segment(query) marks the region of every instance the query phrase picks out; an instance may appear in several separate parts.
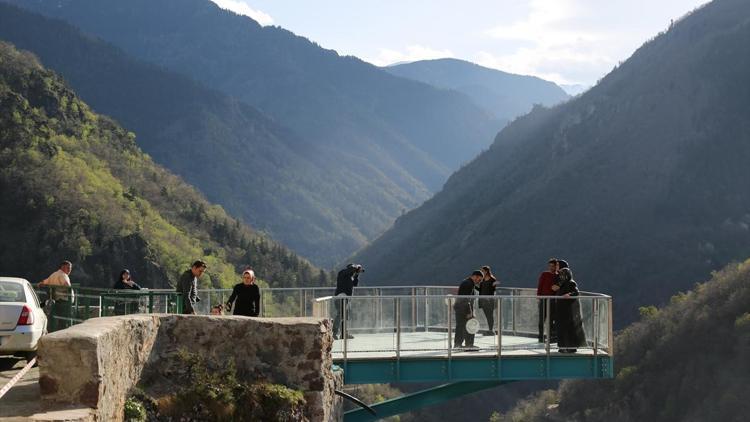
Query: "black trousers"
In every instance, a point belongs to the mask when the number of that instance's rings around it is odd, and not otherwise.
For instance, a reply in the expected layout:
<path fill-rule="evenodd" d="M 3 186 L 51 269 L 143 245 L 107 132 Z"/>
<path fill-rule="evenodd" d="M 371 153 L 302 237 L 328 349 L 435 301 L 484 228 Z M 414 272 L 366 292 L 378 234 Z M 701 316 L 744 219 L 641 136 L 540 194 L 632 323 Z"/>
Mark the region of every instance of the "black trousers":
<path fill-rule="evenodd" d="M 483 311 L 487 321 L 488 327 L 488 331 L 490 332 L 494 332 L 495 327 L 494 326 L 494 319 L 495 307 L 491 304 L 487 304 L 482 307 Z"/>
<path fill-rule="evenodd" d="M 466 342 L 465 347 L 473 346 L 474 342 L 474 335 L 466 332 L 466 323 L 468 319 L 467 316 L 468 312 L 464 309 L 454 309 L 456 324 L 454 340 L 454 347 L 460 347 L 464 341 Z"/>
<path fill-rule="evenodd" d="M 334 303 L 335 309 L 334 313 L 333 330 L 333 335 L 338 336 L 341 332 L 343 336 L 343 322 L 344 324 L 343 311 L 344 307 L 346 307 L 346 321 L 351 319 L 350 311 L 351 309 L 350 305 L 350 301 L 342 298 L 343 299 L 334 299 Z"/>
<path fill-rule="evenodd" d="M 543 343 L 545 340 L 544 332 L 545 330 L 545 321 L 547 317 L 547 310 L 546 303 L 551 299 L 543 299 L 539 301 L 539 311 L 538 334 L 538 341 Z M 555 300 L 552 300 L 550 304 L 550 334 L 551 338 L 550 341 L 553 342 L 557 341 L 557 335 L 556 333 L 557 329 L 554 316 L 555 314 Z"/>

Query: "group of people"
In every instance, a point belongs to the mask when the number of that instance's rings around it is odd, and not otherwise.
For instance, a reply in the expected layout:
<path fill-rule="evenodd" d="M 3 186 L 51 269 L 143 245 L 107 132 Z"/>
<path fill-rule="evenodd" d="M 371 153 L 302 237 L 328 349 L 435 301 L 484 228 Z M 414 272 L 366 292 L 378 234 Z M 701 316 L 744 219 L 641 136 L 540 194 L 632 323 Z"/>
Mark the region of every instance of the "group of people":
<path fill-rule="evenodd" d="M 551 258 L 548 262 L 548 269 L 540 275 L 537 287 L 537 296 L 545 297 L 539 300 L 538 340 L 541 344 L 547 341 L 551 343 L 557 342 L 559 353 L 575 353 L 578 347 L 585 346 L 586 340 L 582 320 L 580 304 L 576 297 L 579 296 L 579 291 L 568 263 L 562 259 Z"/>
<path fill-rule="evenodd" d="M 220 310 L 233 311 L 233 315 L 258 316 L 260 312 L 260 289 L 255 283 L 255 274 L 252 268 L 248 267 L 242 273 L 242 281 L 234 286 L 231 294 L 226 303 L 221 305 Z M 53 287 L 51 298 L 54 315 L 65 318 L 75 296 L 71 288 L 70 274 L 73 268 L 73 264 L 66 260 L 60 263 L 57 270 L 44 280 L 38 283 L 39 287 Z M 203 275 L 207 268 L 206 261 L 197 260 L 179 277 L 176 289 L 183 297 L 183 314 L 196 314 L 196 304 L 201 300 L 198 294 L 198 279 Z M 127 269 L 122 269 L 112 288 L 118 290 L 142 290 L 141 286 L 132 279 L 131 272 Z M 115 314 L 124 314 L 124 302 L 117 305 L 115 310 Z M 63 321 L 57 324 L 61 328 L 70 325 Z M 53 320 L 53 324 L 58 322 Z"/>
<path fill-rule="evenodd" d="M 537 288 L 538 304 L 538 342 L 558 343 L 558 351 L 562 353 L 575 353 L 577 348 L 586 344 L 579 301 L 575 298 L 580 294 L 569 265 L 565 260 L 552 258 L 548 262 L 548 268 L 539 277 Z M 461 282 L 458 288 L 458 297 L 452 302 L 456 325 L 453 346 L 460 349 L 478 350 L 474 344 L 476 329 L 467 330 L 467 324 L 476 317 L 474 294 L 479 293 L 478 308 L 483 311 L 488 326 L 483 335 L 497 335 L 495 328 L 496 301 L 489 296 L 494 296 L 499 283 L 489 266 L 483 266 Z M 333 324 L 333 335 L 336 340 L 345 334 L 349 340 L 354 337 L 342 328 L 350 316 L 349 301 L 344 299 L 352 295 L 359 282 L 359 276 L 365 271 L 363 265 L 349 264 L 337 274 L 335 312 Z M 227 302 L 218 306 L 213 312 L 233 311 L 234 315 L 258 317 L 260 310 L 260 291 L 255 282 L 255 272 L 248 266 L 242 273 L 242 282 L 235 285 Z M 197 259 L 178 279 L 176 290 L 183 296 L 183 314 L 196 314 L 196 306 L 201 299 L 198 295 L 198 280 L 207 269 L 207 263 Z M 70 261 L 63 261 L 55 272 L 41 282 L 39 286 L 71 287 L 70 277 L 73 265 Z M 55 315 L 63 315 L 73 297 L 71 289 L 56 289 L 53 293 Z M 133 280 L 129 270 L 123 269 L 114 285 L 113 289 L 125 289 L 140 290 L 141 286 Z"/>
<path fill-rule="evenodd" d="M 580 294 L 569 265 L 565 260 L 553 258 L 548 261 L 548 269 L 540 275 L 537 288 L 537 296 L 541 297 L 538 304 L 539 310 L 538 339 L 541 344 L 548 340 L 552 343 L 557 342 L 559 353 L 576 353 L 578 347 L 585 346 L 586 340 L 582 321 L 580 303 L 576 298 Z M 475 330 L 467 330 L 467 324 L 476 317 L 474 306 L 475 301 L 473 296 L 477 291 L 479 295 L 478 306 L 483 312 L 487 321 L 488 330 L 484 331 L 484 335 L 496 335 L 495 324 L 495 316 L 496 300 L 486 297 L 494 295 L 499 282 L 492 272 L 489 266 L 483 266 L 480 270 L 476 270 L 460 284 L 457 293 L 459 297 L 454 300 L 453 305 L 456 326 L 453 347 L 458 349 L 479 350 L 474 346 Z"/>
<path fill-rule="evenodd" d="M 260 312 L 260 290 L 258 286 L 255 282 L 256 277 L 253 269 L 247 266 L 242 273 L 242 282 L 233 286 L 232 292 L 227 302 L 212 309 L 212 313 L 220 313 L 225 310 L 228 312 L 234 310 L 233 315 L 257 317 Z M 201 300 L 198 294 L 198 279 L 203 275 L 207 268 L 207 263 L 201 260 L 197 260 L 180 276 L 176 288 L 177 292 L 182 294 L 183 300 L 183 314 L 196 314 L 196 306 Z"/>

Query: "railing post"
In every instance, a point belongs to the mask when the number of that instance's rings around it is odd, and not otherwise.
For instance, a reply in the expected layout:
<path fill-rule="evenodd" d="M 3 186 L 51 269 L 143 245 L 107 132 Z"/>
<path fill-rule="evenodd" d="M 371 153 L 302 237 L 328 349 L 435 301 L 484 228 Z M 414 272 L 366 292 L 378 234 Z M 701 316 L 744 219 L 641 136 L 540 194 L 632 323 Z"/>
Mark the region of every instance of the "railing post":
<path fill-rule="evenodd" d="M 380 288 L 379 287 L 376 291 L 378 292 L 376 296 L 380 297 L 376 300 L 376 324 L 374 325 L 380 329 L 384 328 L 383 327 L 383 322 L 382 299 L 382 292 Z"/>
<path fill-rule="evenodd" d="M 429 332 L 429 314 L 430 316 L 429 309 L 429 294 L 428 289 L 429 288 L 425 287 L 425 307 L 424 305 L 425 313 L 424 321 L 425 327 L 425 333 Z"/>
<path fill-rule="evenodd" d="M 610 357 L 614 357 L 614 348 L 613 325 L 613 302 L 612 298 L 608 298 L 608 303 L 608 345 L 607 349 Z"/>
<path fill-rule="evenodd" d="M 496 322 L 498 328 L 496 333 L 497 355 L 498 359 L 500 359 L 502 352 L 502 308 L 501 310 L 502 302 L 501 297 L 498 296 L 496 300 L 497 301 L 496 306 L 496 314 L 495 318 Z M 495 329 L 492 326 L 491 329 Z"/>
<path fill-rule="evenodd" d="M 342 322 L 341 320 L 342 328 L 342 334 L 344 342 L 343 343 L 343 355 L 345 363 L 347 359 L 348 343 L 348 325 L 347 321 L 348 315 L 347 309 L 349 302 L 348 298 L 341 298 L 341 304 Z"/>
<path fill-rule="evenodd" d="M 300 317 L 304 317 L 304 304 L 303 291 L 301 288 L 299 291 L 299 309 L 298 316 Z"/>
<path fill-rule="evenodd" d="M 412 320 L 412 332 L 416 332 L 417 322 L 417 309 L 416 292 L 416 288 L 412 288 L 411 306 L 412 308 L 411 316 Z"/>
<path fill-rule="evenodd" d="M 511 291 L 511 325 L 512 331 L 514 336 L 516 336 L 516 299 L 512 296 L 517 296 L 517 293 L 516 295 L 517 290 L 515 289 Z"/>
<path fill-rule="evenodd" d="M 550 352 L 551 324 L 551 313 L 550 315 L 551 307 L 550 298 L 546 298 L 542 300 L 546 301 L 544 305 L 545 309 L 545 330 L 544 328 L 545 334 L 545 350 L 547 355 L 549 356 Z"/>
<path fill-rule="evenodd" d="M 400 297 L 395 298 L 395 303 L 396 309 L 395 307 L 396 329 L 396 355 L 397 359 L 400 359 L 401 339 L 401 304 Z"/>
<path fill-rule="evenodd" d="M 148 293 L 148 313 L 151 314 L 153 313 L 153 294 L 150 290 Z"/>
<path fill-rule="evenodd" d="M 592 298 L 593 303 L 592 304 L 592 311 L 593 317 L 592 315 L 593 331 L 593 351 L 595 357 L 598 353 L 599 329 L 599 320 L 598 299 L 596 298 Z"/>
<path fill-rule="evenodd" d="M 447 312 L 448 318 L 448 359 L 450 360 L 452 355 L 453 341 L 452 334 L 453 312 L 453 308 L 451 302 L 453 298 L 447 297 L 448 314 Z"/>

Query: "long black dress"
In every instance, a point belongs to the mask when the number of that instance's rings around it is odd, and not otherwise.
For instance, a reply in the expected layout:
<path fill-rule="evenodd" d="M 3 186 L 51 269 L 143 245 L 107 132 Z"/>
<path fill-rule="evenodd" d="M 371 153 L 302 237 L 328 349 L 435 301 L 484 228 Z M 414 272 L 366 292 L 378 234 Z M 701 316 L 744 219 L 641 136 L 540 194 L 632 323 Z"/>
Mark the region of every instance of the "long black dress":
<path fill-rule="evenodd" d="M 586 345 L 586 340 L 582 320 L 580 304 L 578 299 L 558 299 L 556 305 L 556 321 L 558 340 L 558 346 L 561 351 L 573 351 L 578 347 Z M 572 278 L 572 272 L 561 270 L 560 277 L 560 288 L 557 292 L 558 297 L 568 294 L 572 297 L 578 297 L 579 291 L 576 283 Z"/>

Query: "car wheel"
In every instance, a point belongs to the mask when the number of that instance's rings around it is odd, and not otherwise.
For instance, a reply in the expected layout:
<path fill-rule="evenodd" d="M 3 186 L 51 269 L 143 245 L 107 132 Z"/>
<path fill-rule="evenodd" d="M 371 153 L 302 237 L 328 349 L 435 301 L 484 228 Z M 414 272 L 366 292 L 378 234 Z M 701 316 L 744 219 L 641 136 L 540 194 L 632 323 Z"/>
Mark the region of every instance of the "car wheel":
<path fill-rule="evenodd" d="M 0 358 L 0 371 L 10 370 L 11 369 L 15 366 L 18 361 L 18 359 L 5 357 L 6 358 Z"/>

